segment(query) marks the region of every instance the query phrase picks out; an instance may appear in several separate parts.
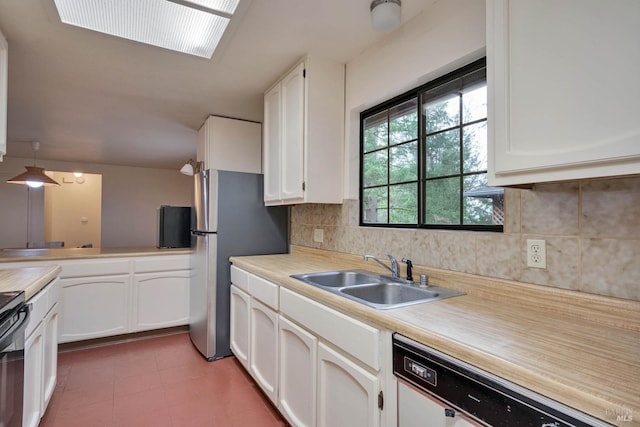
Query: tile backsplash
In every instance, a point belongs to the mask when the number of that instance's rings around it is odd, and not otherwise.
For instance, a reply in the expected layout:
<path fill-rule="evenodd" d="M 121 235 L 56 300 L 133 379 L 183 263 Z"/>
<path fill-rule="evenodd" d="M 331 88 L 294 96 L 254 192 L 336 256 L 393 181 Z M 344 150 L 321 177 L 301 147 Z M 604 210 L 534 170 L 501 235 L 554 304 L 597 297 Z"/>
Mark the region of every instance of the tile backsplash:
<path fill-rule="evenodd" d="M 390 253 L 398 258 L 405 257 L 420 265 L 561 288 L 633 300 L 640 300 L 640 176 L 600 180 L 563 183 L 537 184 L 533 190 L 505 189 L 505 218 L 504 233 L 497 233 L 358 227 L 358 200 L 345 200 L 342 205 L 297 205 L 291 209 L 291 244 L 354 254 L 372 254 L 378 256 Z M 535 269 L 526 267 L 526 240 L 534 238 L 546 240 L 547 269 Z M 323 243 L 313 242 L 313 230 L 318 228 L 324 231 Z"/>

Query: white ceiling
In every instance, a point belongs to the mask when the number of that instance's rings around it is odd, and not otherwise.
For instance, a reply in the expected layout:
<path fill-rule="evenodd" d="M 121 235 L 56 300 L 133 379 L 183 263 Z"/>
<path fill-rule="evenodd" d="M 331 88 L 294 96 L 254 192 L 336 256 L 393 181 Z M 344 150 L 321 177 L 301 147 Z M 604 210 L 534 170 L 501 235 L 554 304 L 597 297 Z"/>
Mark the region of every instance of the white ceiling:
<path fill-rule="evenodd" d="M 262 122 L 262 94 L 276 79 L 306 53 L 346 63 L 387 34 L 374 33 L 370 25 L 369 0 L 243 0 L 213 58 L 208 60 L 109 36 L 61 23 L 52 0 L 0 0 L 0 26 L 9 44 L 8 156 L 32 158 L 31 140 L 41 141 L 38 159 L 44 159 L 167 168 L 179 168 L 187 158 L 194 157 L 197 131 L 209 113 Z M 402 0 L 402 23 L 408 21 L 436 0 Z"/>

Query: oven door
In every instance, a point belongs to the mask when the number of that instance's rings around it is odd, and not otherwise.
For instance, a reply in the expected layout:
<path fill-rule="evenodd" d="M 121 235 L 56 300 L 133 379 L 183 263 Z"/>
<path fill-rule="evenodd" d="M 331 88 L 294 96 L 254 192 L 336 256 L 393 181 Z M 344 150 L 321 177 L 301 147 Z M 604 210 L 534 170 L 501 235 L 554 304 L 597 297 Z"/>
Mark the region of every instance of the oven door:
<path fill-rule="evenodd" d="M 25 329 L 29 319 L 29 308 L 27 304 L 23 304 L 3 319 L 0 328 L 1 333 L 0 340 L 0 427 L 22 427 L 23 400 L 24 358 Z"/>

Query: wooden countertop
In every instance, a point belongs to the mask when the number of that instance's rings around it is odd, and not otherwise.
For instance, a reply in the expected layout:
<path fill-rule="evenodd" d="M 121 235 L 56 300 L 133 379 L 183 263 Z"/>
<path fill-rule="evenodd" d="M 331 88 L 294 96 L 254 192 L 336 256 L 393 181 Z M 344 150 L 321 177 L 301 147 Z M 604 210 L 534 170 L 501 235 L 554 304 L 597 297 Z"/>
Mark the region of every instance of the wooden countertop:
<path fill-rule="evenodd" d="M 406 336 L 494 374 L 615 425 L 624 426 L 640 425 L 640 302 L 612 298 L 416 266 L 414 275 L 429 273 L 431 284 L 457 289 L 466 292 L 464 296 L 390 310 L 376 310 L 290 278 L 291 274 L 350 269 L 362 269 L 385 273 L 375 263 L 363 261 L 362 257 L 326 251 L 295 247 L 292 254 L 243 257 L 232 257 L 231 261 L 237 266 L 344 312 Z M 633 421 L 617 420 L 618 415 L 631 416 Z"/>
<path fill-rule="evenodd" d="M 59 274 L 61 268 L 55 264 L 50 266 L 34 267 L 30 267 L 15 269 L 0 269 L 0 292 L 15 291 L 25 291 L 25 299 L 28 300 L 32 297 Z"/>
<path fill-rule="evenodd" d="M 22 262 L 48 260 L 83 259 L 94 258 L 122 257 L 160 255 L 191 254 L 191 248 L 160 249 L 153 247 L 126 247 L 124 248 L 62 248 L 40 249 L 4 249 L 0 250 L 0 263 L 5 262 Z"/>

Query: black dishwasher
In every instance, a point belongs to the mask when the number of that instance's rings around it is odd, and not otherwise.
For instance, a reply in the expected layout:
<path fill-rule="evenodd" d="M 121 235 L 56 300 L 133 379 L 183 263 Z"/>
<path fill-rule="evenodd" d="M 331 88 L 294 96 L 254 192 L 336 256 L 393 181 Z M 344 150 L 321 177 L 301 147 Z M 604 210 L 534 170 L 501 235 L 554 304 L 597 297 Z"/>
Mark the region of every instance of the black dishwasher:
<path fill-rule="evenodd" d="M 582 427 L 611 426 L 611 425 L 517 385 L 495 376 L 396 333 L 393 337 L 393 355 L 394 373 L 401 381 L 408 382 L 421 392 L 434 397 L 444 403 L 443 417 L 455 417 L 457 410 L 484 425 L 499 427 L 512 427 L 517 426 L 530 427 L 563 427 L 567 426 Z M 399 408 L 403 409 L 403 402 L 398 401 Z"/>

